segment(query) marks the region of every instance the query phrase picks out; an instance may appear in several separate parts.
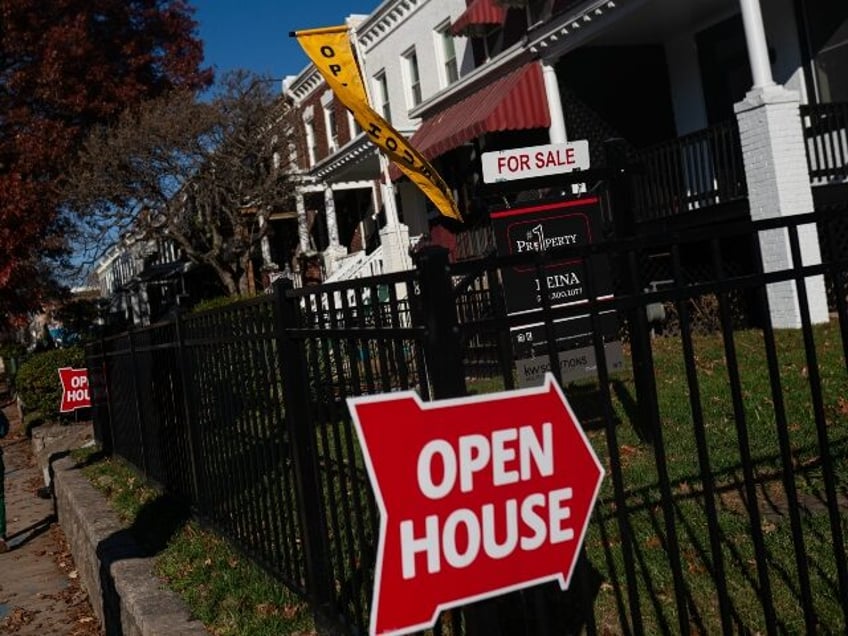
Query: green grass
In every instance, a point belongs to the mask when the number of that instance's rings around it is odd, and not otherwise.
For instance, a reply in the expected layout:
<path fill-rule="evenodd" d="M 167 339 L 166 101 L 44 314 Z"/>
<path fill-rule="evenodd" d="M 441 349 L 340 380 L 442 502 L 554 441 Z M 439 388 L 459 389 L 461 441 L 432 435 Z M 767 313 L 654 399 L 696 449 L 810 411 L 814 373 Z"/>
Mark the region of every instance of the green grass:
<path fill-rule="evenodd" d="M 277 582 L 257 566 L 237 553 L 224 539 L 190 521 L 177 529 L 163 550 L 156 555 L 155 571 L 171 589 L 180 595 L 194 617 L 202 621 L 210 632 L 219 636 L 271 636 L 282 635 L 303 636 L 316 634 L 309 609 L 302 599 Z M 93 451 L 77 451 L 74 455 L 92 484 L 105 494 L 121 519 L 129 526 L 143 514 L 144 508 L 157 500 L 159 493 L 147 484 L 130 468 L 118 458 L 89 462 Z M 143 544 L 146 538 L 138 537 Z"/>
<path fill-rule="evenodd" d="M 703 425 L 695 422 L 680 339 L 669 338 L 653 340 L 661 430 L 650 439 L 633 424 L 634 379 L 627 375 L 613 382 L 613 403 L 618 425 L 588 434 L 608 472 L 587 538 L 587 554 L 604 579 L 594 609 L 600 625 L 614 634 L 620 631 L 618 604 L 627 596 L 622 538 L 613 491 L 612 471 L 620 471 L 636 568 L 637 591 L 646 632 L 679 631 L 674 600 L 673 563 L 678 562 L 685 586 L 691 633 L 721 632 L 716 589 L 726 589 L 736 629 L 753 633 L 765 631 L 752 536 L 759 530 L 767 554 L 768 580 L 779 626 L 788 634 L 806 631 L 799 605 L 798 567 L 791 531 L 790 508 L 798 509 L 804 544 L 799 557 L 809 565 L 811 594 L 821 630 L 830 633 L 845 632 L 845 619 L 839 606 L 831 530 L 825 505 L 823 457 L 810 395 L 810 379 L 800 332 L 777 332 L 776 339 L 791 472 L 784 472 L 778 433 L 780 427 L 771 390 L 762 332 L 753 330 L 733 333 L 739 369 L 745 426 L 737 426 L 723 343 L 716 335 L 693 340 Z M 828 448 L 842 512 L 841 537 L 848 540 L 846 507 L 848 482 L 848 381 L 837 327 L 829 325 L 814 330 L 821 380 Z M 710 546 L 707 508 L 715 506 L 721 538 L 715 554 Z M 701 428 L 709 465 L 700 465 L 696 432 Z M 668 494 L 664 497 L 658 458 L 664 449 Z M 668 520 L 672 520 L 680 549 L 671 552 Z M 759 516 L 759 529 L 752 527 L 752 511 Z M 740 449 L 749 446 L 747 457 Z M 724 575 L 716 574 L 720 563 Z"/>

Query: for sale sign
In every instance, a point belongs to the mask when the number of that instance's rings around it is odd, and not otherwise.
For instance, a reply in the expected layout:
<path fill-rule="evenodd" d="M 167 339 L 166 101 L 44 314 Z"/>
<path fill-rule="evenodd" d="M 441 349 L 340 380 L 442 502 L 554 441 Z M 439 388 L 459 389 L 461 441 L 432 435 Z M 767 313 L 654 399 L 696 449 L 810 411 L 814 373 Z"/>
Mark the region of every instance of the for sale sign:
<path fill-rule="evenodd" d="M 490 183 L 555 175 L 580 170 L 587 170 L 590 165 L 590 157 L 588 140 L 578 140 L 571 142 L 533 146 L 485 153 L 481 155 L 482 174 L 485 183 Z"/>
<path fill-rule="evenodd" d="M 63 389 L 60 412 L 64 413 L 91 406 L 87 369 L 77 369 L 69 367 L 65 367 L 58 370 Z"/>
<path fill-rule="evenodd" d="M 603 469 L 563 394 L 550 373 L 542 387 L 425 403 L 413 391 L 347 399 L 381 514 L 379 542 L 369 634 L 401 634 L 431 627 L 442 610 L 552 580 L 558 581 L 562 589 L 567 589 L 602 479 Z"/>

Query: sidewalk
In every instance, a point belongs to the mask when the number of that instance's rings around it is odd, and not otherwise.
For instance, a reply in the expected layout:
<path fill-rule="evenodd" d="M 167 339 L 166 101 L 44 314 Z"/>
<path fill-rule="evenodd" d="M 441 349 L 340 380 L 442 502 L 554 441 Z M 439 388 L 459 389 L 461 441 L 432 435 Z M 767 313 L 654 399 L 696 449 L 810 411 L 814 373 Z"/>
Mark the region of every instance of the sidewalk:
<path fill-rule="evenodd" d="M 11 551 L 0 555 L 0 634 L 15 634 L 23 636 L 99 636 L 102 631 L 91 609 L 86 595 L 79 584 L 75 567 L 63 533 L 55 518 L 53 501 L 38 498 L 35 491 L 43 485 L 43 478 L 32 453 L 32 444 L 23 431 L 16 407 L 9 400 L 4 384 L 0 384 L 0 404 L 12 424 L 10 434 L 0 442 L 4 452 L 7 536 Z"/>

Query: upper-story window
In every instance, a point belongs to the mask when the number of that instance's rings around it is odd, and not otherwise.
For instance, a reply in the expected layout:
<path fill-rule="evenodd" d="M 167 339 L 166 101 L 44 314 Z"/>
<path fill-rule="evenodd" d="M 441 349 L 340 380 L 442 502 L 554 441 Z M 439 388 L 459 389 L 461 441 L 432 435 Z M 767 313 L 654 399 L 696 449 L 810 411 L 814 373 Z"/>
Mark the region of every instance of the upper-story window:
<path fill-rule="evenodd" d="M 405 76 L 409 106 L 414 107 L 421 103 L 422 97 L 419 68 L 417 54 L 414 47 L 403 54 L 405 72 Z"/>
<path fill-rule="evenodd" d="M 484 39 L 485 50 L 487 59 L 491 59 L 504 49 L 504 29 L 501 27 L 497 27 L 490 30 Z"/>
<path fill-rule="evenodd" d="M 387 78 L 385 71 L 380 71 L 375 77 L 375 89 L 376 93 L 375 97 L 375 101 L 380 113 L 387 122 L 391 123 L 392 120 L 389 99 Z"/>
<path fill-rule="evenodd" d="M 818 2 L 805 9 L 808 27 L 808 43 L 810 59 L 812 63 L 812 72 L 813 89 L 819 102 L 848 102 L 848 7 L 843 0 L 829 0 L 825 2 Z"/>
<path fill-rule="evenodd" d="M 439 52 L 442 69 L 442 86 L 448 86 L 455 82 L 459 78 L 458 65 L 454 37 L 451 32 L 451 27 L 450 22 L 446 22 L 438 27 L 436 31 L 437 43 L 437 50 Z"/>
<path fill-rule="evenodd" d="M 324 108 L 324 116 L 329 152 L 331 153 L 339 148 L 339 144 L 338 131 L 336 125 L 336 118 L 332 102 L 330 105 Z"/>
<path fill-rule="evenodd" d="M 352 112 L 348 110 L 347 113 L 347 120 L 348 124 L 349 136 L 351 140 L 356 138 L 361 130 L 358 125 Z"/>
<path fill-rule="evenodd" d="M 528 27 L 535 25 L 540 22 L 550 18 L 553 6 L 554 3 L 547 0 L 529 0 L 526 4 L 527 23 Z"/>
<path fill-rule="evenodd" d="M 316 164 L 317 153 L 315 131 L 313 120 L 310 119 L 305 121 L 305 131 L 306 141 L 309 163 L 310 167 Z"/>

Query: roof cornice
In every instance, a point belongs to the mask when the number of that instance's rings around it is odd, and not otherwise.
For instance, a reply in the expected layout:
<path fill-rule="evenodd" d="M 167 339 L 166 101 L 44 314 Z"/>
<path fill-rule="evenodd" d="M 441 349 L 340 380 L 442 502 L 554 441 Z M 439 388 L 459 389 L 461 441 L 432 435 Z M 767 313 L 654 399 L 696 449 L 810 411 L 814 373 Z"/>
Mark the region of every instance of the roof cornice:
<path fill-rule="evenodd" d="M 644 0 L 596 0 L 582 5 L 575 11 L 569 11 L 530 30 L 527 36 L 527 47 L 534 54 L 544 58 L 558 58 L 567 52 L 575 49 L 599 33 L 600 30 L 606 27 L 610 16 L 620 17 L 646 1 Z"/>
<path fill-rule="evenodd" d="M 398 25 L 404 21 L 420 7 L 430 0 L 386 0 L 355 28 L 356 34 L 363 48 L 370 49 L 386 37 L 394 32 Z"/>
<path fill-rule="evenodd" d="M 317 68 L 310 62 L 291 82 L 287 88 L 287 92 L 293 99 L 296 105 L 301 103 L 307 98 L 316 90 L 326 83 Z"/>

